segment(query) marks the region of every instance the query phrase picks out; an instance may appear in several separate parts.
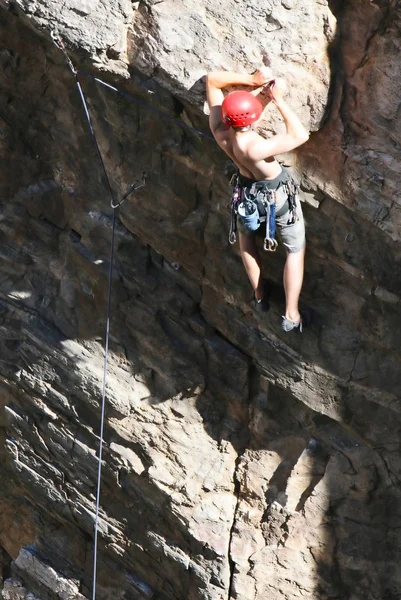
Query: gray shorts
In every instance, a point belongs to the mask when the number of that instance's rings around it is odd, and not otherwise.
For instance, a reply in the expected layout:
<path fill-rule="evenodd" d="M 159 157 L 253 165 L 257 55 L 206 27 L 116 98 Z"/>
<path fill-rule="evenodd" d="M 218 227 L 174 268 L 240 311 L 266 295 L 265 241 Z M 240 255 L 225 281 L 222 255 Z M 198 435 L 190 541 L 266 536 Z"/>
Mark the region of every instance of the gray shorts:
<path fill-rule="evenodd" d="M 276 224 L 280 239 L 287 252 L 292 253 L 298 252 L 304 248 L 306 243 L 305 232 L 305 227 L 301 204 L 298 196 L 296 196 L 296 211 L 297 219 L 294 224 L 289 225 L 290 215 L 289 211 L 283 215 L 276 218 Z M 265 237 L 266 229 L 266 222 L 261 222 L 259 228 L 255 231 L 251 231 L 243 225 L 241 216 L 237 215 L 237 227 L 240 234 L 248 236 L 260 235 Z M 276 213 L 278 213 L 283 206 L 287 198 L 287 194 L 281 186 L 276 191 Z"/>

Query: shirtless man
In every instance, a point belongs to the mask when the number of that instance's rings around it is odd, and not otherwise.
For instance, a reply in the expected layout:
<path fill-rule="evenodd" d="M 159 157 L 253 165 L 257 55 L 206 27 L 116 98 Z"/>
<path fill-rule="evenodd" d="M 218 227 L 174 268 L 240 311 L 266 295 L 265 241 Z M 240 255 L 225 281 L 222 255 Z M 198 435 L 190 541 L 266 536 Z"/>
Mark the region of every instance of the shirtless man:
<path fill-rule="evenodd" d="M 286 308 L 282 326 L 286 332 L 298 328 L 302 332 L 302 320 L 299 312 L 298 303 L 303 281 L 305 246 L 305 231 L 301 205 L 296 197 L 296 208 L 293 215 L 289 213 L 286 189 L 286 183 L 293 181 L 288 171 L 277 162 L 275 155 L 291 151 L 308 140 L 309 135 L 298 118 L 284 100 L 285 81 L 272 78 L 270 69 L 263 68 L 251 75 L 222 71 L 211 72 L 207 76 L 206 82 L 207 100 L 210 111 L 209 125 L 216 142 L 238 167 L 240 175 L 239 182 L 243 197 L 252 199 L 264 186 L 274 190 L 276 195 L 276 224 L 287 252 L 287 256 L 283 275 L 283 280 L 286 299 Z M 251 111 L 242 105 L 235 106 L 235 96 L 224 96 L 223 89 L 233 85 L 249 86 L 254 89 L 264 86 L 264 104 L 273 102 L 283 117 L 287 132 L 266 139 L 258 134 L 255 127 L 265 106 L 261 105 L 260 110 Z M 239 241 L 241 257 L 255 295 L 255 300 L 260 306 L 264 306 L 264 288 L 261 272 L 260 256 L 256 245 L 254 232 L 247 230 L 238 214 Z M 251 105 L 261 101 L 252 96 Z"/>

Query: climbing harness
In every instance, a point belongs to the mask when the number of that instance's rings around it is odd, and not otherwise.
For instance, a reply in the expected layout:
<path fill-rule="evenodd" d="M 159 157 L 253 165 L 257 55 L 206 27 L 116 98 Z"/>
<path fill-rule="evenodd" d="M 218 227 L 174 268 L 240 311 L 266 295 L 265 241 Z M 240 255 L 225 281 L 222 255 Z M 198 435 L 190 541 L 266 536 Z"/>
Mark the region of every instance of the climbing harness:
<path fill-rule="evenodd" d="M 276 233 L 276 220 L 288 213 L 287 225 L 294 225 L 298 219 L 296 204 L 296 200 L 299 188 L 286 169 L 283 169 L 281 174 L 273 180 L 265 180 L 255 181 L 244 177 L 237 173 L 233 175 L 230 182 L 233 186 L 233 190 L 231 202 L 231 213 L 229 235 L 229 244 L 236 243 L 237 221 L 239 216 L 244 227 L 250 231 L 256 231 L 260 226 L 265 221 L 265 234 L 263 247 L 265 251 L 276 251 L 278 243 L 275 237 Z M 276 192 L 281 186 L 286 194 L 286 200 L 279 210 L 276 209 Z M 244 186 L 247 190 L 248 196 L 244 192 Z"/>

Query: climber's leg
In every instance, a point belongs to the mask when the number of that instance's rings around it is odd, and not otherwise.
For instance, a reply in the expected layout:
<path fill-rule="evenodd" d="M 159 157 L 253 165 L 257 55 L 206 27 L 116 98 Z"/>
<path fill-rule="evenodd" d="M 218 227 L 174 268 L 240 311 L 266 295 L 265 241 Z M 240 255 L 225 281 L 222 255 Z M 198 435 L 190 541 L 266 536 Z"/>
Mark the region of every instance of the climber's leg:
<path fill-rule="evenodd" d="M 300 317 L 298 303 L 303 281 L 304 267 L 305 247 L 297 252 L 288 252 L 283 275 L 283 280 L 286 299 L 285 319 L 298 324 Z"/>
<path fill-rule="evenodd" d="M 286 298 L 286 307 L 284 316 L 282 326 L 285 331 L 290 331 L 299 326 L 301 330 L 301 318 L 298 304 L 302 286 L 304 273 L 304 269 L 305 247 L 306 243 L 305 234 L 305 226 L 302 212 L 302 208 L 298 198 L 296 198 L 296 220 L 294 224 L 292 221 L 292 215 L 288 213 L 277 219 L 277 223 L 281 239 L 287 253 L 286 261 L 283 274 L 283 281 Z"/>
<path fill-rule="evenodd" d="M 240 252 L 242 260 L 250 282 L 254 291 L 256 300 L 261 300 L 263 297 L 263 283 L 261 277 L 261 265 L 259 252 L 256 243 L 254 235 L 245 235 L 244 233 L 238 232 L 239 238 Z"/>

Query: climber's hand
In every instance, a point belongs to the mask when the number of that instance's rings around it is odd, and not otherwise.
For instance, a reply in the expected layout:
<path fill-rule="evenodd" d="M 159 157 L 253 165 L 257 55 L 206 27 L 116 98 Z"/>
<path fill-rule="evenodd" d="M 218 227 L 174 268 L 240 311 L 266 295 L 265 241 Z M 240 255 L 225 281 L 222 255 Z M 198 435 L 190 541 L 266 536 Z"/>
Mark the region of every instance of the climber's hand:
<path fill-rule="evenodd" d="M 277 78 L 272 81 L 266 86 L 267 92 L 271 100 L 276 101 L 283 99 L 286 94 L 288 90 L 288 86 L 283 78 Z"/>
<path fill-rule="evenodd" d="M 253 79 L 255 87 L 258 87 L 263 86 L 267 84 L 274 79 L 274 77 L 272 71 L 269 67 L 262 67 L 253 74 Z"/>

